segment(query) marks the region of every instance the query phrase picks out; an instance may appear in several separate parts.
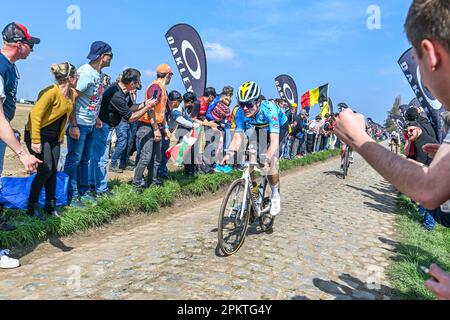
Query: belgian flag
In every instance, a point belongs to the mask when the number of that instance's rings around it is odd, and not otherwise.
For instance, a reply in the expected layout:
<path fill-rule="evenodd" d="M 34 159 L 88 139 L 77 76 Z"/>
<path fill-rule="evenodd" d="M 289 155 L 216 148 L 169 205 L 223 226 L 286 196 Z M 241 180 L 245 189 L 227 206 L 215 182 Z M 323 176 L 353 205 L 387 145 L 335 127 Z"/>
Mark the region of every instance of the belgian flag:
<path fill-rule="evenodd" d="M 310 90 L 303 95 L 301 99 L 302 110 L 303 109 L 313 106 L 319 103 L 323 103 L 328 102 L 328 92 L 329 84 L 327 84 L 311 90 Z"/>

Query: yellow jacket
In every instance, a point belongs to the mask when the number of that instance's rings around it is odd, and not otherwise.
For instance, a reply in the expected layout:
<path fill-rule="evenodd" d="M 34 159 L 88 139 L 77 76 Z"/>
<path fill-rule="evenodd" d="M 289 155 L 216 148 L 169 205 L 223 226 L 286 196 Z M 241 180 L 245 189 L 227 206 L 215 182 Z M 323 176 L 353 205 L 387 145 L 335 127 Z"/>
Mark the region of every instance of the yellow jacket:
<path fill-rule="evenodd" d="M 41 144 L 41 135 L 40 133 L 41 129 L 53 123 L 65 115 L 65 120 L 61 127 L 59 139 L 60 141 L 64 137 L 67 121 L 74 108 L 74 102 L 75 98 L 73 90 L 70 91 L 70 97 L 68 100 L 62 93 L 58 85 L 53 85 L 48 87 L 40 92 L 36 103 L 30 113 L 29 120 L 25 128 L 31 132 L 31 140 L 33 144 Z"/>

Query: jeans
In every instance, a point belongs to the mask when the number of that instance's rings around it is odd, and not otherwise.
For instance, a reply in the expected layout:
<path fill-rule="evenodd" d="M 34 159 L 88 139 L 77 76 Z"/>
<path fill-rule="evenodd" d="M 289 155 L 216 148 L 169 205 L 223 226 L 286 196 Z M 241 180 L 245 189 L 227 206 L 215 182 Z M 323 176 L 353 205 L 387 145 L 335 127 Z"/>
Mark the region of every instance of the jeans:
<path fill-rule="evenodd" d="M 312 153 L 314 152 L 314 148 L 315 138 L 316 137 L 315 133 L 308 133 L 307 136 L 307 153 Z"/>
<path fill-rule="evenodd" d="M 132 134 L 129 122 L 122 121 L 115 129 L 116 130 L 117 140 L 114 152 L 111 159 L 111 167 L 117 168 L 118 164 L 120 168 L 125 168 L 127 164 L 129 147 L 131 139 L 131 134 Z"/>
<path fill-rule="evenodd" d="M 2 141 L 4 140 L 0 140 L 0 176 L 2 175 L 4 164 L 4 158 L 6 151 L 6 144 Z"/>
<path fill-rule="evenodd" d="M 284 139 L 282 147 L 282 154 L 284 159 L 290 159 L 291 147 L 292 142 L 289 138 L 289 136 L 288 136 Z"/>
<path fill-rule="evenodd" d="M 161 162 L 158 171 L 158 176 L 161 177 L 165 177 L 169 175 L 169 171 L 167 166 L 169 159 L 166 155 L 166 151 L 169 149 L 170 145 L 170 140 L 166 140 L 164 137 L 161 143 Z"/>
<path fill-rule="evenodd" d="M 68 153 L 66 159 L 64 171 L 69 177 L 69 187 L 68 191 L 69 195 L 69 199 L 78 197 L 85 194 L 89 189 L 89 162 L 91 158 L 92 148 L 94 137 L 94 126 L 87 126 L 79 125 L 80 135 L 79 141 L 72 139 L 69 134 L 69 127 L 67 131 Z"/>
<path fill-rule="evenodd" d="M 143 177 L 145 169 L 149 170 L 148 171 L 147 185 L 151 185 L 157 177 L 157 173 L 160 165 L 161 159 L 161 142 L 155 142 L 153 128 L 149 125 L 139 123 L 136 135 L 137 143 L 138 153 L 140 153 L 139 161 L 136 166 L 135 171 L 133 182 L 133 186 L 137 187 L 141 187 L 143 184 Z"/>
<path fill-rule="evenodd" d="M 225 129 L 224 144 L 224 156 L 228 151 L 230 146 L 233 138 L 232 135 L 230 127 Z"/>
<path fill-rule="evenodd" d="M 300 137 L 296 137 L 296 135 L 293 140 L 291 153 L 291 157 L 293 158 L 300 154 L 304 152 L 304 148 L 305 142 L 304 136 Z"/>
<path fill-rule="evenodd" d="M 130 123 L 130 137 L 128 142 L 127 155 L 127 162 L 128 164 L 128 160 L 131 156 L 136 150 L 136 135 L 138 123 Z M 138 161 L 138 159 L 136 159 L 136 164 Z"/>
<path fill-rule="evenodd" d="M 107 169 L 109 158 L 110 147 L 112 136 L 113 128 L 104 122 L 102 128 L 94 128 L 94 136 L 93 147 L 90 170 L 89 174 L 90 180 L 91 185 L 95 185 L 95 190 L 97 194 L 101 194 L 106 192 L 109 190 L 108 185 Z"/>
<path fill-rule="evenodd" d="M 314 152 L 319 152 L 321 151 L 322 143 L 323 136 L 321 135 L 316 135 L 315 145 L 314 150 Z"/>
<path fill-rule="evenodd" d="M 422 215 L 424 219 L 423 223 L 423 227 L 429 231 L 431 231 L 436 227 L 437 223 L 432 214 L 432 212 L 431 212 L 422 206 L 419 206 L 418 210 L 421 215 Z"/>

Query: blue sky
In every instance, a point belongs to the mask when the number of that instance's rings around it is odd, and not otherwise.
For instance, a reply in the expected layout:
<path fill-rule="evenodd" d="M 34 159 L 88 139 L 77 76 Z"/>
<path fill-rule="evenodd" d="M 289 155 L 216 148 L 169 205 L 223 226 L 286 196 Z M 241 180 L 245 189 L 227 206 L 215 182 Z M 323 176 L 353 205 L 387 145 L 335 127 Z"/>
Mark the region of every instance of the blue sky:
<path fill-rule="evenodd" d="M 146 86 L 154 79 L 154 71 L 159 63 L 168 63 L 175 69 L 175 64 L 164 36 L 171 26 L 181 22 L 191 24 L 200 33 L 206 48 L 208 59 L 208 84 L 219 89 L 229 84 L 235 87 L 246 81 L 257 81 L 261 86 L 266 97 L 278 97 L 273 79 L 280 74 L 289 74 L 295 79 L 300 95 L 310 89 L 326 83 L 330 83 L 330 95 L 334 102 L 343 101 L 378 122 L 383 122 L 396 96 L 401 94 L 404 102 L 409 102 L 413 97 L 412 91 L 397 64 L 398 59 L 409 46 L 403 28 L 410 0 L 218 0 L 161 1 L 81 0 L 39 1 L 23 0 L 14 4 L 14 10 L 1 10 L 0 19 L 2 27 L 13 20 L 22 23 L 29 28 L 31 34 L 42 39 L 28 60 L 17 62 L 21 77 L 18 97 L 35 100 L 38 92 L 52 82 L 49 68 L 52 63 L 69 61 L 79 66 L 87 62 L 86 58 L 91 42 L 101 39 L 111 44 L 115 55 L 111 67 L 103 70 L 114 78 L 126 67 L 136 67 L 144 73 L 143 81 Z M 372 4 L 381 8 L 381 30 L 369 30 L 366 23 L 369 17 L 367 9 Z M 69 30 L 66 25 L 69 15 L 66 11 L 70 5 L 79 6 L 81 14 L 81 29 Z M 174 80 L 169 88 L 184 91 L 179 74 L 175 72 Z"/>

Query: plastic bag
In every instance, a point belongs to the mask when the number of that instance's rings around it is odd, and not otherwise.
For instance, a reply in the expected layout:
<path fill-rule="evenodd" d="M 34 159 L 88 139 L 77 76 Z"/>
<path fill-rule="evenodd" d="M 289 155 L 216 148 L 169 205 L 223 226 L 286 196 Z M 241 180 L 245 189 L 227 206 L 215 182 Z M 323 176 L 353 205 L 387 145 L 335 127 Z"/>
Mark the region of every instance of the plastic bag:
<path fill-rule="evenodd" d="M 6 208 L 11 209 L 26 210 L 32 183 L 36 175 L 35 173 L 34 175 L 25 178 L 7 177 L 0 178 L 0 203 L 4 205 Z M 68 206 L 68 194 L 69 176 L 61 172 L 57 174 L 56 198 L 57 206 Z M 41 208 L 45 206 L 45 186 L 40 195 L 39 204 Z"/>

